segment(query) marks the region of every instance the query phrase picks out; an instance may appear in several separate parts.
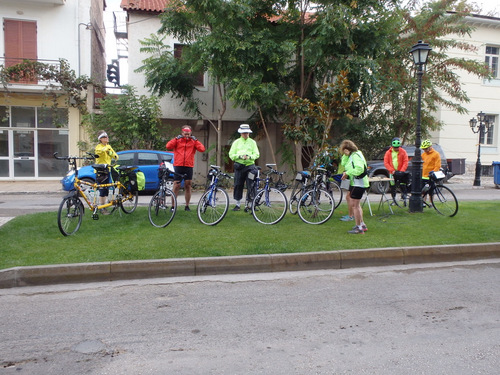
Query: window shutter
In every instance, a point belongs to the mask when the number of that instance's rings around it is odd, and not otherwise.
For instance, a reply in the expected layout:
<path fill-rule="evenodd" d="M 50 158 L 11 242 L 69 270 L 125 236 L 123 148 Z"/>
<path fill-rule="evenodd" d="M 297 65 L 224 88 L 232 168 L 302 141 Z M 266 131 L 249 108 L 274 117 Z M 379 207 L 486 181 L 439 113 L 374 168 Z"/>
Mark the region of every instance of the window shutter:
<path fill-rule="evenodd" d="M 37 26 L 35 21 L 24 21 L 4 19 L 5 57 L 6 67 L 12 66 L 22 62 L 23 59 L 37 60 Z M 37 83 L 37 80 L 22 80 L 21 83 Z"/>

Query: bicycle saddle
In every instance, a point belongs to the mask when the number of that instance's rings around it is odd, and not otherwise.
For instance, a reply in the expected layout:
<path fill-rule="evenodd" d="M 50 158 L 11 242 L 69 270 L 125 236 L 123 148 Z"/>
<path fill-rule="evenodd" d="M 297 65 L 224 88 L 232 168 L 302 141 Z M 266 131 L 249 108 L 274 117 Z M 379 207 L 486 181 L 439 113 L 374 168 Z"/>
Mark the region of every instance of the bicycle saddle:
<path fill-rule="evenodd" d="M 107 170 L 108 168 L 108 164 L 93 164 L 92 167 L 97 170 Z"/>

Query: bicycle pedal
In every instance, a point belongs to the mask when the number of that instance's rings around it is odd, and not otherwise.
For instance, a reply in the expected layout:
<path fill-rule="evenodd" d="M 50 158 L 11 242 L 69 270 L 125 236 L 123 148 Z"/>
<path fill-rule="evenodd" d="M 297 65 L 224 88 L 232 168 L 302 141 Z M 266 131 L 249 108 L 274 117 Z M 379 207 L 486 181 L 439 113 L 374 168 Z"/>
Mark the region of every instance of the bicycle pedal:
<path fill-rule="evenodd" d="M 92 215 L 92 219 L 94 220 L 98 220 L 99 219 L 99 215 L 95 213 L 93 214 Z"/>

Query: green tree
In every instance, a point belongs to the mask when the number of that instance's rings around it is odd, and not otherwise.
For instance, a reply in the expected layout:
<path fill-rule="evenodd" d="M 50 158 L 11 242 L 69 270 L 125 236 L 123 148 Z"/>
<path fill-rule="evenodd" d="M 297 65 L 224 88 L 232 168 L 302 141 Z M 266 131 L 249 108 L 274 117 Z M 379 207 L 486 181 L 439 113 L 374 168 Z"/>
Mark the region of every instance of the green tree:
<path fill-rule="evenodd" d="M 460 71 L 470 73 L 482 78 L 488 77 L 489 73 L 484 63 L 468 59 L 449 56 L 449 51 L 453 49 L 466 52 L 477 50 L 472 44 L 456 39 L 470 34 L 475 29 L 463 19 L 470 14 L 471 9 L 464 1 L 450 0 L 438 0 L 425 4 L 422 8 L 417 1 L 400 10 L 401 24 L 390 52 L 379 57 L 378 61 L 381 86 L 377 96 L 373 98 L 372 104 L 364 117 L 364 122 L 371 133 L 385 134 L 385 145 L 393 136 L 399 136 L 405 141 L 413 141 L 416 121 L 417 83 L 414 64 L 409 52 L 413 45 L 420 40 L 430 44 L 431 49 L 422 83 L 422 101 L 421 122 L 423 135 L 427 134 L 431 130 L 439 129 L 442 125 L 433 115 L 441 105 L 460 113 L 468 113 L 463 104 L 470 101 L 460 79 Z"/>
<path fill-rule="evenodd" d="M 282 32 L 290 37 L 296 48 L 288 79 L 297 97 L 304 101 L 318 102 L 323 85 L 333 83 L 340 72 L 348 72 L 349 90 L 345 93 L 348 99 L 350 92 L 358 92 L 361 96 L 351 108 L 339 108 L 346 114 L 356 115 L 360 108 L 366 107 L 380 83 L 377 76 L 377 66 L 376 59 L 390 48 L 389 41 L 393 36 L 397 24 L 396 1 L 321 1 L 313 3 L 307 0 L 300 0 L 292 3 L 287 9 L 283 19 Z M 307 133 L 301 138 L 296 136 L 289 138 L 295 146 L 296 170 L 302 169 L 302 154 L 305 144 L 314 150 L 312 157 L 324 147 L 317 147 L 316 140 Z M 288 118 L 286 128 L 300 129 L 304 119 L 297 113 L 295 117 Z M 328 136 L 342 135 L 335 129 L 340 118 L 329 127 Z M 295 133 L 285 131 L 285 135 Z M 314 118 L 308 120 L 314 122 Z"/>
<path fill-rule="evenodd" d="M 187 114 L 208 120 L 217 133 L 217 146 L 216 157 L 218 166 L 222 160 L 222 140 L 223 118 L 227 108 L 226 78 L 225 71 L 232 62 L 227 58 L 226 52 L 233 48 L 232 39 L 238 28 L 237 20 L 242 18 L 234 8 L 234 3 L 221 0 L 195 0 L 189 1 L 176 0 L 168 2 L 166 10 L 161 16 L 161 27 L 158 33 L 161 37 L 153 36 L 141 42 L 142 46 L 141 51 L 151 55 L 143 61 L 144 65 L 136 71 L 146 74 L 146 86 L 161 97 L 169 93 L 172 97 L 181 99 L 184 104 L 183 108 Z M 218 98 L 215 102 L 217 107 L 217 124 L 213 122 L 211 117 L 205 113 L 205 104 L 196 97 L 197 88 L 194 83 L 193 76 L 198 73 L 207 71 L 211 84 L 215 86 Z M 183 49 L 182 58 L 176 58 L 168 46 L 163 43 L 166 35 L 172 36 L 188 47 Z"/>
<path fill-rule="evenodd" d="M 94 113 L 86 115 L 84 119 L 84 124 L 93 141 L 99 130 L 105 130 L 110 136 L 111 142 L 115 150 L 136 149 L 163 149 L 165 145 L 166 139 L 161 137 L 159 129 L 161 112 L 159 107 L 158 98 L 154 96 L 148 97 L 144 95 L 138 96 L 134 87 L 130 86 L 123 86 L 121 95 L 108 95 L 101 102 L 101 113 Z M 93 150 L 94 144 L 88 145 L 84 145 L 84 149 L 88 151 Z"/>
<path fill-rule="evenodd" d="M 289 111 L 292 120 L 283 126 L 284 133 L 287 138 L 293 141 L 311 145 L 311 150 L 310 154 L 306 155 L 311 165 L 318 164 L 314 162 L 316 158 L 327 153 L 330 148 L 328 141 L 333 122 L 346 116 L 352 118 L 350 112 L 353 105 L 359 96 L 357 92 L 351 92 L 346 70 L 342 71 L 336 78 L 333 83 L 326 83 L 319 88 L 318 93 L 318 102 L 313 102 L 306 98 L 301 97 L 292 91 L 287 92 Z M 301 120 L 298 122 L 293 120 L 298 118 Z"/>

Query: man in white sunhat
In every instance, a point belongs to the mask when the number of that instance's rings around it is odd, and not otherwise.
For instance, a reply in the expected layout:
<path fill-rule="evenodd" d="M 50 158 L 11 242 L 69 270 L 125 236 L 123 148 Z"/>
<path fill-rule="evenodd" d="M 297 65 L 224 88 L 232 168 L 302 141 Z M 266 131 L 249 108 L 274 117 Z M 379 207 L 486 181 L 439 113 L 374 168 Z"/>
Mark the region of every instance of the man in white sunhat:
<path fill-rule="evenodd" d="M 235 173 L 234 178 L 234 192 L 233 197 L 236 202 L 236 204 L 232 211 L 239 211 L 245 182 L 247 183 L 247 206 L 244 210 L 248 211 L 248 204 L 252 194 L 248 190 L 251 185 L 251 181 L 248 181 L 248 175 L 255 167 L 255 160 L 259 158 L 260 155 L 257 144 L 250 136 L 251 130 L 249 124 L 241 124 L 238 131 L 241 135 L 241 137 L 233 142 L 230 149 L 229 154 L 230 159 L 234 161 L 234 169 Z"/>

